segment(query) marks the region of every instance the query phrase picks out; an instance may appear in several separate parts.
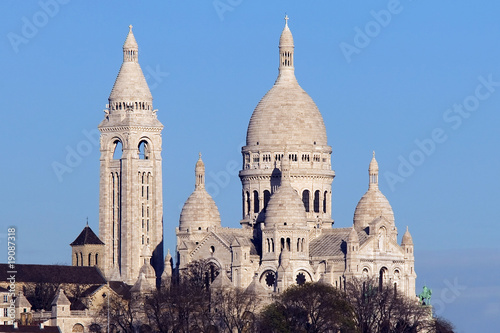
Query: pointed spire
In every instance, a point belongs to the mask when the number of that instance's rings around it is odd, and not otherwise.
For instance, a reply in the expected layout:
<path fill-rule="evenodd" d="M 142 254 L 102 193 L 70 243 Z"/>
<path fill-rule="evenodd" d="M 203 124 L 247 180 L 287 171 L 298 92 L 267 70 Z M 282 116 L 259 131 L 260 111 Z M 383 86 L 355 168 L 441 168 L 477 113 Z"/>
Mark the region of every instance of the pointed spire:
<path fill-rule="evenodd" d="M 203 189 L 205 186 L 205 169 L 204 164 L 201 157 L 201 151 L 199 154 L 199 158 L 196 164 L 195 169 L 195 179 L 196 177 L 195 184 L 195 190 L 198 189 Z"/>
<path fill-rule="evenodd" d="M 129 26 L 129 31 L 123 47 L 123 62 L 109 97 L 110 114 L 119 113 L 124 113 L 130 111 L 136 112 L 153 113 L 152 96 L 145 78 L 138 61 L 138 45 L 132 32 L 132 26 Z"/>
<path fill-rule="evenodd" d="M 258 278 L 258 274 L 254 274 L 252 281 L 250 284 L 246 289 L 246 293 L 248 293 L 252 295 L 259 296 L 268 294 L 268 290 L 260 283 Z"/>
<path fill-rule="evenodd" d="M 354 225 L 351 229 L 351 230 L 348 237 L 348 242 L 354 243 L 358 243 L 359 242 L 359 238 L 357 233 L 354 227 Z"/>
<path fill-rule="evenodd" d="M 369 189 L 378 189 L 378 170 L 379 172 L 378 164 L 375 157 L 375 151 L 373 151 L 373 156 L 369 166 Z"/>
<path fill-rule="evenodd" d="M 65 294 L 64 290 L 61 288 L 59 288 L 51 304 L 52 306 L 57 305 L 70 305 L 71 303 Z"/>
<path fill-rule="evenodd" d="M 172 258 L 170 252 L 169 248 L 164 262 L 164 270 L 162 274 L 162 279 L 164 275 L 167 276 L 171 276 L 172 274 Z"/>
<path fill-rule="evenodd" d="M 148 281 L 145 274 L 142 271 L 139 275 L 139 277 L 133 286 L 130 290 L 131 293 L 136 293 L 140 294 L 149 293 L 153 289 L 151 285 Z"/>
<path fill-rule="evenodd" d="M 211 289 L 215 288 L 216 289 L 226 289 L 233 288 L 234 286 L 231 281 L 228 277 L 226 273 L 223 271 L 221 271 L 210 285 Z"/>
<path fill-rule="evenodd" d="M 285 15 L 285 26 L 280 37 L 279 46 L 279 50 L 280 60 L 279 69 L 281 73 L 283 69 L 284 70 L 291 70 L 293 73 L 294 65 L 294 43 L 292 34 L 288 26 L 288 21 L 289 19 L 287 15 Z"/>
<path fill-rule="evenodd" d="M 129 32 L 123 46 L 123 61 L 126 62 L 138 62 L 138 45 L 133 34 L 132 29 L 132 25 L 129 25 Z"/>
<path fill-rule="evenodd" d="M 409 232 L 408 225 L 406 228 L 406 231 L 403 236 L 402 240 L 401 245 L 413 245 L 413 242 L 411 234 Z"/>

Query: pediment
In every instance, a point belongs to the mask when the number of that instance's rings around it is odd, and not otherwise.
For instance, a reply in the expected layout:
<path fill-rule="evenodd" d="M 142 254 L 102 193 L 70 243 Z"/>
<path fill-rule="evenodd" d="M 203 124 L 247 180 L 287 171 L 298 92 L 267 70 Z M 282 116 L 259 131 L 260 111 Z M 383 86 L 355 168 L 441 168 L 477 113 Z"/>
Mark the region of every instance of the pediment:
<path fill-rule="evenodd" d="M 231 249 L 229 244 L 216 233 L 214 231 L 210 231 L 198 244 L 193 250 L 190 254 L 191 258 L 200 252 L 205 253 L 210 253 L 215 251 L 211 251 L 211 246 L 218 245 L 216 249 L 222 249 L 227 252 L 231 253 Z"/>

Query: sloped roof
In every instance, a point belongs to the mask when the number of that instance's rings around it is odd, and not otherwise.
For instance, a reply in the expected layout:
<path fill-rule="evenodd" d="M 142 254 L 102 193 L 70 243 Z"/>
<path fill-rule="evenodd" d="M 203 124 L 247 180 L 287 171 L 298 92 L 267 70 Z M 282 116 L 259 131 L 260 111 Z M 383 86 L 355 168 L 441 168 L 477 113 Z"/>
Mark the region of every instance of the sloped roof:
<path fill-rule="evenodd" d="M 104 245 L 104 244 L 88 225 L 82 230 L 82 231 L 79 235 L 70 245 L 72 246 L 76 246 L 90 244 Z"/>
<path fill-rule="evenodd" d="M 269 293 L 264 286 L 260 283 L 258 279 L 254 277 L 252 281 L 248 287 L 246 288 L 246 292 L 255 295 L 265 295 Z"/>
<path fill-rule="evenodd" d="M 220 288 L 218 289 L 225 288 L 229 288 L 234 287 L 231 281 L 227 276 L 227 274 L 223 271 L 220 272 L 220 273 L 214 280 L 210 286 L 212 288 Z"/>
<path fill-rule="evenodd" d="M 87 266 L 74 266 L 52 265 L 15 264 L 16 273 L 16 282 L 39 282 L 50 283 L 85 284 L 106 284 L 106 281 L 104 277 L 96 266 L 89 267 Z M 10 271 L 7 264 L 0 264 L 0 281 L 6 281 L 9 276 L 8 271 Z"/>
<path fill-rule="evenodd" d="M 217 235 L 223 240 L 230 246 L 236 238 L 240 245 L 245 246 L 250 246 L 250 255 L 259 255 L 258 249 L 260 244 L 256 244 L 256 241 L 251 234 L 242 229 L 230 228 L 218 228 L 213 232 Z"/>
<path fill-rule="evenodd" d="M 334 256 L 344 256 L 346 252 L 346 244 L 345 242 L 348 238 L 352 228 L 335 228 L 337 229 L 323 230 L 322 235 L 311 241 L 309 247 L 309 253 L 311 257 Z M 358 236 L 360 245 L 367 241 L 368 236 L 364 230 L 359 230 L 361 231 L 357 231 Z"/>
<path fill-rule="evenodd" d="M 30 308 L 30 310 L 32 306 L 31 304 L 24 295 L 23 293 L 19 293 L 18 296 L 15 301 L 15 306 L 17 307 L 26 308 Z"/>
<path fill-rule="evenodd" d="M 144 293 L 152 291 L 153 287 L 151 285 L 147 280 L 144 273 L 140 273 L 139 277 L 135 284 L 134 284 L 130 290 L 130 292 L 133 292 Z"/>
<path fill-rule="evenodd" d="M 121 281 L 110 281 L 109 283 L 109 287 L 116 293 L 125 299 L 129 299 L 130 297 L 130 292 L 131 286 Z"/>
<path fill-rule="evenodd" d="M 71 305 L 71 303 L 65 294 L 63 289 L 59 288 L 51 304 L 52 306 L 57 305 Z"/>

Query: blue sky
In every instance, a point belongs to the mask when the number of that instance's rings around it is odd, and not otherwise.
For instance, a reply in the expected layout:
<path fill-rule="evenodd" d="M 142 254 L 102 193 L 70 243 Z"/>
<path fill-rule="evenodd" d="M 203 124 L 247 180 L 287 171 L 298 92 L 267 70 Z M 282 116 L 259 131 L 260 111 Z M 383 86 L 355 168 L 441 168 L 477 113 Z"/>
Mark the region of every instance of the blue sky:
<path fill-rule="evenodd" d="M 2 1 L 0 84 L 3 110 L 0 137 L 4 143 L 0 171 L 3 176 L 0 197 L 2 212 L 0 240 L 4 245 L 7 227 L 16 226 L 18 235 L 18 263 L 70 263 L 70 243 L 87 223 L 98 232 L 99 149 L 94 136 L 122 60 L 121 48 L 131 23 L 139 45 L 140 63 L 151 89 L 160 120 L 165 126 L 163 135 L 164 231 L 166 247 L 175 250 L 175 230 L 182 205 L 194 187 L 194 164 L 202 151 L 211 192 L 218 206 L 224 226 L 238 227 L 241 216 L 241 185 L 233 164 L 241 165 L 241 150 L 251 112 L 277 77 L 279 38 L 287 12 L 295 43 L 295 64 L 297 80 L 316 102 L 324 117 L 336 175 L 333 185 L 333 216 L 337 227 L 351 226 L 355 205 L 368 187 L 367 167 L 375 149 L 380 168 L 380 187 L 393 206 L 400 237 L 408 224 L 416 246 L 417 289 L 425 283 L 434 289 L 437 310 L 456 324 L 460 332 L 489 331 L 500 324 L 500 246 L 498 239 L 500 184 L 500 130 L 500 36 L 499 5 L 492 1 L 479 5 L 471 1 L 317 1 L 313 2 L 224 0 L 217 1 L 95 2 L 45 0 L 37 1 Z M 77 151 L 68 172 L 58 176 L 53 167 L 54 163 L 68 164 L 67 157 Z"/>

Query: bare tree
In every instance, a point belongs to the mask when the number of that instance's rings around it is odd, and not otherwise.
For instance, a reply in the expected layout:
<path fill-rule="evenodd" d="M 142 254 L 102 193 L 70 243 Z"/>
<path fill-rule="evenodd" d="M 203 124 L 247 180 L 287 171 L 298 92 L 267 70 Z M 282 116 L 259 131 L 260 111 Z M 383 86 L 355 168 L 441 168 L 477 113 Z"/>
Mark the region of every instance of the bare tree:
<path fill-rule="evenodd" d="M 259 299 L 252 294 L 245 292 L 245 290 L 238 288 L 226 288 L 224 289 L 220 289 L 212 290 L 212 300 L 214 307 L 217 322 L 222 332 L 226 332 L 231 333 L 236 332 L 240 333 L 245 332 L 253 332 L 255 329 L 255 315 L 260 305 Z"/>
<path fill-rule="evenodd" d="M 31 304 L 33 310 L 43 310 L 50 311 L 52 302 L 59 287 L 60 283 L 40 282 L 32 282 L 24 284 L 23 288 L 23 292 L 25 296 Z"/>
<path fill-rule="evenodd" d="M 353 319 L 353 310 L 350 304 L 344 299 L 342 294 L 332 286 L 320 283 L 307 283 L 300 286 L 294 286 L 289 288 L 272 304 L 266 307 L 261 314 L 260 327 L 260 332 L 312 332 L 316 333 L 329 332 L 356 332 L 355 323 Z"/>
<path fill-rule="evenodd" d="M 184 333 L 193 332 L 213 332 L 215 325 L 215 314 L 212 310 L 211 299 L 211 295 L 208 287 L 211 280 L 211 276 L 217 273 L 213 266 L 208 261 L 200 260 L 192 263 L 185 269 L 182 272 L 177 282 L 166 288 L 156 291 L 150 296 L 146 302 L 146 312 L 151 326 L 158 332 L 180 332 Z"/>
<path fill-rule="evenodd" d="M 345 294 L 347 299 L 353 306 L 357 326 L 362 333 L 396 332 L 409 333 L 432 329 L 432 315 L 429 308 L 421 305 L 418 300 L 409 298 L 398 292 L 394 286 L 387 285 L 379 286 L 379 282 L 374 279 L 362 279 L 352 278 L 346 284 L 346 290 Z"/>
<path fill-rule="evenodd" d="M 102 303 L 101 307 L 97 310 L 94 319 L 94 330 L 102 329 L 104 327 L 110 326 L 110 332 L 115 332 L 132 333 L 139 332 L 144 324 L 140 319 L 140 314 L 135 310 L 136 306 L 133 299 L 127 300 L 120 297 L 108 294 L 109 300 Z"/>
<path fill-rule="evenodd" d="M 443 318 L 439 317 L 438 317 L 434 319 L 433 326 L 433 333 L 454 333 L 454 326 L 447 320 Z"/>

